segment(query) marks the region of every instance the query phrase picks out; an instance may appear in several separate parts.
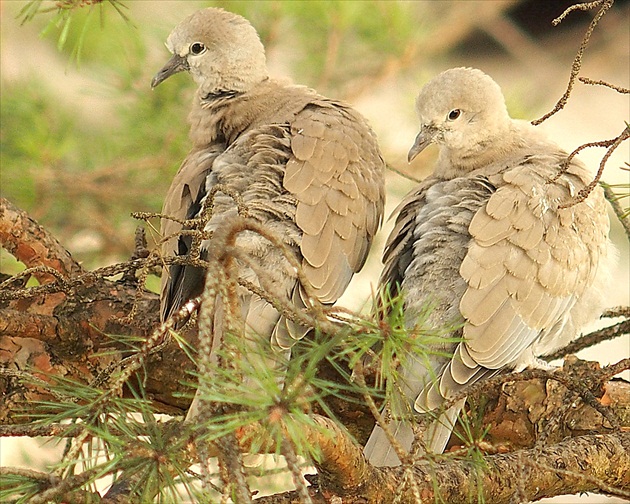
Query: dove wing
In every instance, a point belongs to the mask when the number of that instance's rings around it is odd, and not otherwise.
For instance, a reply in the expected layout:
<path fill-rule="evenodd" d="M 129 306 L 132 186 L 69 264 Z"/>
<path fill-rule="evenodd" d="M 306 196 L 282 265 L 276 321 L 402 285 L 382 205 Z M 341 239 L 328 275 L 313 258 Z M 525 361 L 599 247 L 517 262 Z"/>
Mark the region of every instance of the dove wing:
<path fill-rule="evenodd" d="M 458 307 L 466 322 L 463 332 L 464 340 L 440 382 L 440 395 L 445 396 L 451 387 L 457 387 L 479 378 L 480 367 L 495 370 L 508 366 L 523 368 L 532 362 L 531 346 L 541 339 L 556 340 L 556 347 L 563 345 L 558 336 L 575 315 L 576 305 L 593 282 L 605 246 L 607 229 L 603 198 L 600 190 L 596 190 L 586 201 L 562 209 L 586 183 L 570 172 L 549 183 L 560 168 L 555 156 L 529 156 L 524 162 L 500 174 L 499 188 L 489 198 L 487 204 L 474 215 L 469 227 L 471 240 L 468 251 L 460 267 L 460 274 L 468 285 Z"/>
<path fill-rule="evenodd" d="M 161 221 L 161 235 L 164 241 L 161 248 L 163 257 L 184 256 L 189 252 L 191 245 L 191 237 L 178 235 L 184 227 L 179 221 L 195 218 L 201 208 L 202 200 L 206 194 L 206 179 L 212 168 L 213 162 L 223 149 L 215 144 L 206 148 L 193 150 L 186 158 L 175 176 L 167 193 L 163 206 L 162 213 L 165 217 Z M 204 274 L 201 269 L 190 266 L 171 265 L 165 267 L 161 280 L 161 321 L 165 320 L 180 308 L 187 300 L 200 294 L 203 288 Z"/>
<path fill-rule="evenodd" d="M 348 108 L 336 102 L 321 100 L 305 108 L 291 124 L 291 148 L 293 156 L 287 164 L 283 185 L 297 200 L 295 222 L 303 234 L 300 248 L 304 272 L 311 285 L 318 300 L 323 303 L 333 303 L 341 296 L 354 273 L 362 269 L 373 238 L 381 222 L 384 203 L 383 174 L 384 164 L 377 147 L 374 135 L 363 119 Z"/>

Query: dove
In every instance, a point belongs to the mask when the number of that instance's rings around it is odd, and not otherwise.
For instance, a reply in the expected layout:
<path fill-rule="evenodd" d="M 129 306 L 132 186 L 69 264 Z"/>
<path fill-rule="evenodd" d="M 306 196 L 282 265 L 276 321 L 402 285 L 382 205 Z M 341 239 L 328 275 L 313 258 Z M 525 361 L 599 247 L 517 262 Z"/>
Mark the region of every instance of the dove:
<path fill-rule="evenodd" d="M 593 179 L 587 167 L 574 156 L 567 164 L 569 155 L 528 122 L 510 119 L 501 89 L 495 81 L 477 68 L 453 68 L 440 74 L 423 87 L 415 103 L 421 128 L 408 154 L 410 162 L 429 145 L 436 144 L 440 151 L 432 174 L 410 192 L 395 211 L 396 221 L 385 247 L 380 287 L 394 296 L 403 295 L 405 325 L 411 331 L 450 327 L 442 343 L 435 345 L 427 356 L 417 352 L 402 356 L 389 407 L 392 419 L 387 428 L 408 452 L 414 439 L 414 415 L 427 414 L 433 420 L 421 437 L 427 452 L 443 453 L 465 398 L 445 410 L 441 406 L 470 385 L 504 370 L 519 370 L 547 365 L 539 358 L 564 346 L 600 315 L 614 255 L 608 236 L 609 224 L 603 190 L 596 186 L 585 199 L 577 196 Z M 395 466 L 401 463 L 380 426 L 375 427 L 363 451 L 369 461 L 376 466 Z M 416 326 L 419 316 L 429 308 L 430 314 L 423 327 Z"/>
<path fill-rule="evenodd" d="M 200 217 L 213 190 L 212 211 L 204 229 L 210 234 L 239 214 L 236 199 L 248 218 L 283 241 L 284 251 L 253 231 L 239 233 L 234 244 L 252 263 L 236 262 L 237 276 L 262 289 L 260 275 L 264 275 L 274 297 L 303 309 L 313 303 L 330 306 L 342 295 L 353 275 L 362 268 L 382 219 L 384 203 L 384 164 L 375 134 L 364 118 L 346 103 L 324 97 L 311 89 L 270 78 L 266 63 L 265 50 L 254 27 L 243 17 L 218 8 L 208 8 L 194 13 L 174 28 L 165 43 L 172 56 L 151 82 L 153 89 L 177 72 L 189 72 L 197 86 L 189 119 L 192 148 L 173 179 L 163 204 L 161 227 L 163 257 L 188 256 L 193 242 L 182 221 Z M 240 286 L 238 296 L 243 322 L 243 335 L 265 351 L 271 365 L 285 357 L 295 342 L 304 336 L 308 330 L 287 319 L 262 297 Z M 163 268 L 161 291 L 161 320 L 166 320 L 204 289 L 205 271 L 199 266 L 171 264 Z M 312 296 L 308 298 L 304 285 L 299 282 L 297 271 L 284 254 L 288 251 L 300 265 Z M 201 243 L 201 259 L 208 259 L 212 242 L 211 235 Z M 223 337 L 215 322 L 212 347 L 220 345 Z"/>

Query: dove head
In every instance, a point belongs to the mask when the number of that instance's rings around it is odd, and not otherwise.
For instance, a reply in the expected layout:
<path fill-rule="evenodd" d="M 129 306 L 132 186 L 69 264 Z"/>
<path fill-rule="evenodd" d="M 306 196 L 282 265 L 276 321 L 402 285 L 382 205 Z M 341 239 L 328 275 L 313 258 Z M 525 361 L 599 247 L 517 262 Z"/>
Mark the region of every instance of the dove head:
<path fill-rule="evenodd" d="M 198 85 L 201 96 L 227 92 L 245 92 L 268 77 L 264 48 L 256 31 L 248 21 L 240 16 L 221 9 L 208 8 L 196 12 L 184 20 L 172 31 L 167 40 L 166 46 L 173 55 L 164 67 L 156 74 L 151 83 L 152 89 L 172 75 L 181 71 L 188 71 Z"/>
<path fill-rule="evenodd" d="M 421 125 L 421 129 L 409 153 L 409 161 L 413 160 L 428 144 L 435 143 L 440 147 L 440 155 L 445 164 L 473 169 L 477 167 L 475 161 L 481 161 L 482 153 L 499 145 L 509 129 L 511 122 L 500 87 L 494 80 L 480 70 L 469 68 L 454 68 L 441 73 L 423 87 L 416 101 L 416 106 Z"/>

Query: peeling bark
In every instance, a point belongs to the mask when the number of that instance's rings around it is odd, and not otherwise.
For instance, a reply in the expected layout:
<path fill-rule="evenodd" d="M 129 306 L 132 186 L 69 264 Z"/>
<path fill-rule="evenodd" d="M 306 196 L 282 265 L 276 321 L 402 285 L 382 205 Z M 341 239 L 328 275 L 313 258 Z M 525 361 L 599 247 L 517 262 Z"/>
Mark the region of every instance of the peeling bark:
<path fill-rule="evenodd" d="M 630 432 L 606 435 L 591 435 L 567 440 L 557 444 L 507 454 L 491 455 L 484 458 L 485 467 L 475 466 L 469 461 L 449 460 L 432 465 L 419 463 L 407 471 L 403 468 L 373 468 L 361 486 L 348 489 L 338 502 L 345 504 L 418 504 L 411 485 L 415 484 L 422 502 L 447 502 L 451 504 L 466 504 L 477 501 L 477 496 L 483 497 L 485 502 L 496 504 L 509 504 L 515 502 L 526 502 L 559 495 L 583 492 L 599 492 L 605 488 L 609 494 L 630 498 Z M 255 500 L 260 504 L 297 504 L 302 502 L 294 491 L 271 496 Z M 314 488 L 311 496 L 314 503 L 325 503 L 334 502 L 331 495 L 322 489 Z"/>
<path fill-rule="evenodd" d="M 323 457 L 317 464 L 317 485 L 309 488 L 313 502 L 374 503 L 434 501 L 438 494 L 446 503 L 468 502 L 480 492 L 489 503 L 512 502 L 516 494 L 523 501 L 582 491 L 595 491 L 630 496 L 630 383 L 609 378 L 630 366 L 625 360 L 602 370 L 599 365 L 568 358 L 563 370 L 554 372 L 533 371 L 496 377 L 469 391 L 468 418 L 482 418 L 472 429 L 480 432 L 489 427 L 488 436 L 473 443 L 486 452 L 484 470 L 454 456 L 465 451 L 456 435 L 451 438 L 451 454 L 429 462 L 418 458 L 411 467 L 373 469 L 364 459 L 359 443 L 364 443 L 374 423 L 367 406 L 332 397 L 328 404 L 344 425 L 314 413 L 312 417 L 318 428 L 304 428 L 309 443 L 319 447 Z M 37 400 L 54 398 L 46 385 L 52 374 L 94 385 L 134 350 L 108 335 L 130 335 L 149 338 L 159 324 L 159 301 L 156 294 L 138 289 L 137 269 L 160 263 L 149 258 L 137 259 L 99 273 L 83 271 L 49 233 L 3 199 L 0 203 L 0 238 L 3 246 L 35 271 L 42 286 L 26 288 L 6 280 L 0 290 L 0 435 L 37 435 L 76 436 L 62 426 L 51 426 L 49 432 L 28 425 Z M 175 394 L 192 391 L 181 383 L 192 366 L 186 354 L 172 341 L 149 357 L 142 373 L 156 412 L 183 413 L 190 401 Z M 268 435 L 261 425 L 252 425 L 237 435 L 242 451 L 247 451 L 247 440 L 255 437 L 259 443 Z M 296 492 L 258 499 L 262 503 L 301 502 Z M 321 373 L 327 380 L 336 379 L 334 370 L 322 366 Z M 122 279 L 114 281 L 109 278 L 122 271 Z M 208 453 L 216 455 L 217 446 L 211 446 Z M 275 450 L 271 439 L 267 450 Z"/>

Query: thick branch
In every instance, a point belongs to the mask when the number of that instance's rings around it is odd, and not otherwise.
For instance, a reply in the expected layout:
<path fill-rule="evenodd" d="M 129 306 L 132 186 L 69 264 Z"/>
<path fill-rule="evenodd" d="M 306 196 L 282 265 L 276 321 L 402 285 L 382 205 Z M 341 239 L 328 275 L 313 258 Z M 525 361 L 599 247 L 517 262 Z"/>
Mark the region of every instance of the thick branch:
<path fill-rule="evenodd" d="M 514 503 L 515 489 L 521 486 L 521 498 L 526 501 L 573 493 L 600 491 L 624 497 L 630 497 L 630 432 L 624 432 L 604 436 L 598 435 L 585 436 L 564 441 L 560 443 L 513 453 L 488 456 L 484 459 L 485 467 L 475 466 L 471 461 L 449 460 L 434 465 L 418 464 L 412 469 L 414 483 L 418 486 L 424 502 L 447 502 L 451 504 L 469 504 L 472 496 L 482 495 L 485 501 L 495 504 Z M 388 504 L 396 502 L 402 504 L 417 502 L 410 489 L 411 482 L 405 480 L 403 467 L 375 469 L 358 493 L 356 488 L 348 488 L 343 498 L 344 504 L 372 503 Z M 260 504 L 299 504 L 300 500 L 294 491 L 285 494 L 266 497 L 256 500 Z M 313 503 L 330 502 L 330 495 L 325 500 L 320 490 L 313 497 Z M 527 484 L 519 485 L 527 468 Z"/>
<path fill-rule="evenodd" d="M 23 211 L 16 207 L 4 198 L 0 198 L 0 244 L 28 268 L 43 266 L 51 268 L 66 277 L 84 272 L 82 267 L 75 261 L 67 250 L 49 233 Z M 40 283 L 47 283 L 55 280 L 50 274 L 34 274 Z"/>
<path fill-rule="evenodd" d="M 0 363 L 6 370 L 0 377 L 3 395 L 3 413 L 0 423 L 26 422 L 36 400 L 51 396 L 45 385 L 46 373 L 54 373 L 86 383 L 98 383 L 100 376 L 129 354 L 129 349 L 111 339 L 107 334 L 133 334 L 147 337 L 155 332 L 158 320 L 158 296 L 140 291 L 134 282 L 113 282 L 105 278 L 114 271 L 124 273 L 127 269 L 118 267 L 107 271 L 71 275 L 65 283 L 68 292 L 60 293 L 63 285 L 51 284 L 38 288 L 36 297 L 12 297 L 11 307 L 0 311 Z M 594 378 L 581 380 L 573 389 L 566 373 L 553 378 L 544 373 L 531 373 L 526 379 L 512 376 L 488 380 L 483 390 L 485 416 L 478 430 L 482 432 L 484 424 L 493 426 L 481 445 L 496 450 L 530 449 L 519 452 L 535 473 L 554 474 L 561 481 L 549 491 L 559 493 L 625 487 L 613 478 L 600 478 L 598 467 L 581 478 L 562 473 L 543 457 L 534 458 L 532 447 L 544 434 L 544 447 L 559 447 L 555 459 L 549 454 L 549 461 L 560 460 L 567 471 L 577 463 L 557 443 L 568 436 L 581 436 L 595 432 L 604 433 L 596 454 L 584 453 L 595 461 L 603 449 L 609 451 L 606 460 L 614 459 L 619 442 L 628 443 L 610 425 L 629 426 L 628 383 L 611 381 L 602 388 L 602 372 L 594 363 L 581 365 Z M 328 418 L 313 416 L 318 428 L 304 427 L 309 444 L 320 448 L 323 459 L 317 462 L 321 490 L 328 496 L 342 495 L 347 503 L 360 496 L 372 502 L 389 502 L 396 496 L 408 499 L 412 492 L 403 493 L 405 482 L 411 473 L 424 497 L 431 501 L 435 487 L 426 484 L 428 467 L 440 474 L 444 501 L 467 502 L 470 488 L 464 485 L 476 478 L 472 466 L 450 460 L 436 465 L 416 462 L 414 468 L 381 470 L 373 468 L 365 462 L 360 448 L 343 427 Z M 146 389 L 153 398 L 170 407 L 161 411 L 176 411 L 187 406 L 187 400 L 172 393 L 186 390 L 180 383 L 190 362 L 174 343 L 148 358 Z M 515 460 L 494 454 L 488 475 L 482 477 L 484 492 L 507 488 L 513 493 L 515 486 L 503 464 L 515 464 Z M 358 417 L 368 433 L 374 422 L 367 408 L 340 406 L 340 417 L 347 413 L 343 421 L 356 424 Z M 254 425 L 238 434 L 243 450 L 247 451 L 246 439 L 264 440 L 264 427 Z M 6 426 L 0 429 L 0 435 L 38 435 L 41 431 Z M 135 270 L 155 259 L 130 261 L 128 269 Z M 609 422 L 600 414 L 604 408 L 618 420 Z M 41 378 L 31 382 L 23 380 L 29 370 Z M 61 428 L 50 433 L 59 436 L 74 434 Z M 125 319 L 134 309 L 136 314 L 133 327 Z M 503 502 L 501 493 L 488 497 L 490 502 Z M 615 459 L 618 467 L 626 467 L 628 461 Z M 269 449 L 276 450 L 269 439 Z M 580 445 L 567 445 L 572 450 Z M 522 470 L 522 461 L 515 465 Z M 108 354 L 100 352 L 107 346 Z M 316 494 L 312 502 L 319 502 Z"/>
<path fill-rule="evenodd" d="M 43 341 L 57 333 L 57 321 L 54 317 L 8 309 L 0 309 L 0 336 L 17 336 L 23 338 L 29 338 L 40 339 Z"/>
<path fill-rule="evenodd" d="M 517 447 L 533 447 L 541 441 L 547 447 L 569 436 L 579 437 L 587 433 L 604 433 L 613 435 L 610 426 L 598 411 L 577 399 L 571 391 L 552 380 L 533 379 L 524 381 L 506 382 L 502 387 L 495 404 L 492 398 L 487 399 L 496 406 L 487 408 L 477 430 L 482 431 L 485 426 L 492 426 L 489 438 L 494 444 L 483 443 L 488 448 L 505 450 Z M 317 465 L 320 476 L 320 485 L 328 491 L 339 493 L 342 489 L 367 492 L 366 482 L 373 481 L 376 488 L 382 484 L 381 473 L 365 463 L 361 451 L 338 425 L 326 418 L 316 417 L 318 426 L 326 429 L 303 427 L 310 443 L 321 448 L 322 459 Z M 622 428 L 626 430 L 630 429 L 630 383 L 623 381 L 613 381 L 606 384 L 601 402 L 609 408 L 609 413 L 617 418 Z M 244 433 L 244 438 L 260 440 L 263 435 L 260 427 L 253 427 L 253 431 Z M 571 365 L 580 368 L 589 367 L 589 363 L 577 361 Z M 271 452 L 274 447 L 268 446 Z"/>

